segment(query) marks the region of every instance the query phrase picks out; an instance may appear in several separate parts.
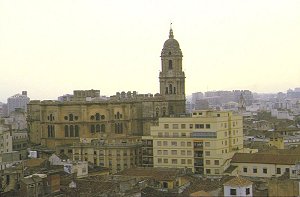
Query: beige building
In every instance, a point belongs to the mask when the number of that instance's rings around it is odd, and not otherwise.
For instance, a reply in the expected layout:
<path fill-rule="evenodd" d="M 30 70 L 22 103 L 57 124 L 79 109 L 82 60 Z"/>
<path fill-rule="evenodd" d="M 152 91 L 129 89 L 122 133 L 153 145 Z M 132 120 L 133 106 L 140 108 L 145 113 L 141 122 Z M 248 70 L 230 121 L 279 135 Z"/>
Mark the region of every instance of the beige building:
<path fill-rule="evenodd" d="M 151 127 L 151 132 L 149 136 L 144 136 L 142 137 L 144 145 L 143 150 L 143 165 L 146 166 L 160 167 L 183 168 L 195 173 L 209 175 L 221 175 L 228 168 L 230 159 L 232 158 L 233 154 L 239 151 L 243 151 L 243 130 L 242 116 L 226 111 L 214 111 L 205 110 L 201 111 L 194 111 L 191 117 L 167 117 L 159 119 L 159 125 Z"/>
<path fill-rule="evenodd" d="M 85 139 L 81 139 L 80 143 L 74 143 L 72 147 L 73 153 L 73 160 L 78 161 L 87 161 L 97 166 L 108 168 L 110 173 L 115 173 L 123 170 L 141 165 L 141 148 L 142 146 L 141 141 L 141 137 L 136 137 L 118 138 L 102 140 L 96 139 L 89 141 Z"/>

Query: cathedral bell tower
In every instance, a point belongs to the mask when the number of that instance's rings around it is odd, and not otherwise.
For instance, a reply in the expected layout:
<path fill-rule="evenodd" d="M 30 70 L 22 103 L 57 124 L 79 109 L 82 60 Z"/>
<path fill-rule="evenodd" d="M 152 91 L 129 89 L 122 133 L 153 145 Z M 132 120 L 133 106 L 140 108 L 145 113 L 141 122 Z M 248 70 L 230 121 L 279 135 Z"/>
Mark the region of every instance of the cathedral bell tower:
<path fill-rule="evenodd" d="M 161 54 L 161 71 L 159 75 L 160 87 L 160 94 L 163 95 L 168 102 L 168 110 L 170 115 L 175 114 L 185 114 L 185 75 L 182 69 L 182 59 L 183 55 L 178 42 L 174 37 L 172 28 L 170 28 L 169 39 L 165 41 Z"/>

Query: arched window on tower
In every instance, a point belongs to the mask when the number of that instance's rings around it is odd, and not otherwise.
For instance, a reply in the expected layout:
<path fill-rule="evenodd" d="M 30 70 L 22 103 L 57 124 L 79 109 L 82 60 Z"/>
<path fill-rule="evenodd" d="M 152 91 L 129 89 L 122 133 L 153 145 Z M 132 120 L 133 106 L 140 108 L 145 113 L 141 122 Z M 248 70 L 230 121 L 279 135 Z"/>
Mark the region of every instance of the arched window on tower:
<path fill-rule="evenodd" d="M 174 89 L 173 93 L 176 94 L 176 87 L 174 87 Z"/>
<path fill-rule="evenodd" d="M 172 88 L 173 90 L 172 85 L 172 84 L 169 84 L 169 94 L 172 94 Z"/>
<path fill-rule="evenodd" d="M 156 117 L 160 116 L 159 115 L 159 107 L 157 107 L 156 110 Z"/>
<path fill-rule="evenodd" d="M 169 70 L 173 69 L 172 60 L 169 60 Z"/>
<path fill-rule="evenodd" d="M 162 110 L 162 115 L 163 117 L 166 116 L 166 107 L 163 107 Z"/>

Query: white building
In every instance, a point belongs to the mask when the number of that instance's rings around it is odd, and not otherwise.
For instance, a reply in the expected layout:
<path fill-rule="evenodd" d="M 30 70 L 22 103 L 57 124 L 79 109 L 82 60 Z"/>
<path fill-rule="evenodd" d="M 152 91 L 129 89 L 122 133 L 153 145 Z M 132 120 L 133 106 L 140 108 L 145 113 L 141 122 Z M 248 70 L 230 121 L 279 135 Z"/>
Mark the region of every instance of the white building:
<path fill-rule="evenodd" d="M 27 97 L 27 91 L 22 91 L 22 94 L 17 94 L 7 99 L 8 113 L 9 115 L 13 110 L 14 112 L 17 108 L 22 109 L 26 112 L 27 112 L 27 104 L 29 103 L 30 99 L 31 98 Z"/>
<path fill-rule="evenodd" d="M 252 182 L 239 176 L 236 177 L 230 180 L 224 184 L 224 196 L 228 197 L 239 196 L 244 196 L 251 197 L 253 196 L 252 189 Z"/>

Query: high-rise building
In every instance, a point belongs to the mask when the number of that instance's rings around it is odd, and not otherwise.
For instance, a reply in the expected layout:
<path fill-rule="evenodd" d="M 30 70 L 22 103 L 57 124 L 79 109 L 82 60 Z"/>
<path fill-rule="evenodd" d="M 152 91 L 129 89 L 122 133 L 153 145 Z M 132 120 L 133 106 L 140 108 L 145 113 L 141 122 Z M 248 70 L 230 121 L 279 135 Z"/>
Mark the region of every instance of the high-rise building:
<path fill-rule="evenodd" d="M 26 113 L 27 109 L 27 104 L 29 103 L 30 99 L 27 95 L 27 91 L 22 91 L 22 94 L 17 94 L 7 99 L 8 113 L 9 114 L 17 109 L 23 109 Z"/>
<path fill-rule="evenodd" d="M 163 117 L 159 119 L 159 125 L 151 127 L 150 135 L 142 137 L 143 145 L 143 166 L 156 167 L 183 168 L 191 172 L 208 175 L 218 175 L 223 174 L 230 164 L 229 162 L 233 155 L 235 153 L 243 150 L 243 125 L 242 116 L 226 111 L 218 111 L 200 110 L 193 112 L 191 117 Z"/>

